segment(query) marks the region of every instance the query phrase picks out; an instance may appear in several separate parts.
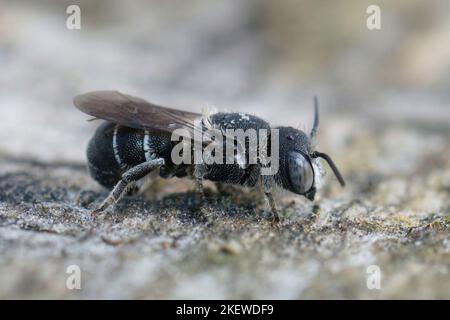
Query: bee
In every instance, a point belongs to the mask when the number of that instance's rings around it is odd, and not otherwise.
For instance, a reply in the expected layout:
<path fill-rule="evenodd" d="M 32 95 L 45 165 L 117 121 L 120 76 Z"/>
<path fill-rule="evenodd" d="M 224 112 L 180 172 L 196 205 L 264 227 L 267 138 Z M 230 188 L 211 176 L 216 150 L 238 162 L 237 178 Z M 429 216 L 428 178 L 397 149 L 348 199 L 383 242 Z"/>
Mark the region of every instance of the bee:
<path fill-rule="evenodd" d="M 224 113 L 200 114 L 156 105 L 139 98 L 113 91 L 96 91 L 76 96 L 73 103 L 79 110 L 98 119 L 106 120 L 98 128 L 89 142 L 87 149 L 88 168 L 91 176 L 101 185 L 111 190 L 109 195 L 93 213 L 98 213 L 104 211 L 119 201 L 122 196 L 128 192 L 130 187 L 156 169 L 162 178 L 189 177 L 194 179 L 198 190 L 203 197 L 203 179 L 219 183 L 240 185 L 251 188 L 261 186 L 271 208 L 273 221 L 278 223 L 279 217 L 273 195 L 274 188 L 280 187 L 313 201 L 323 173 L 319 158 L 325 159 L 341 185 L 345 186 L 344 180 L 335 164 L 327 154 L 313 150 L 319 124 L 318 105 L 317 98 L 314 99 L 314 123 L 309 134 L 292 127 L 281 127 L 271 128 L 269 123 L 258 117 L 243 113 Z M 258 131 L 256 139 L 261 140 L 261 130 L 271 131 L 271 140 L 265 144 L 278 145 L 278 153 L 270 156 L 275 156 L 278 164 L 277 169 L 273 174 L 263 174 L 263 170 L 268 166 L 257 157 L 252 163 L 248 162 L 251 147 L 246 139 L 240 151 L 234 150 L 233 159 L 244 158 L 244 163 L 237 161 L 233 163 L 190 163 L 173 161 L 173 151 L 179 140 L 173 139 L 173 132 L 183 130 L 181 136 L 191 141 L 195 139 L 198 122 L 203 132 L 207 128 L 213 128 L 223 133 L 231 129 L 253 130 Z M 205 148 L 205 139 L 200 139 L 200 148 Z M 236 145 L 236 140 L 231 136 L 231 141 Z M 209 142 L 215 140 L 210 137 Z M 191 150 L 195 153 L 195 146 Z"/>

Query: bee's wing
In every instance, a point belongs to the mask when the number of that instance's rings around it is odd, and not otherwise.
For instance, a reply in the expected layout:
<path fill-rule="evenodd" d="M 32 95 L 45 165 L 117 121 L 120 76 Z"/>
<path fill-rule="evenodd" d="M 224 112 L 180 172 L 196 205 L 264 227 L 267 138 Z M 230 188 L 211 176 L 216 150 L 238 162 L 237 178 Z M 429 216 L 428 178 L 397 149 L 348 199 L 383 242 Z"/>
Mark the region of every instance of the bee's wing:
<path fill-rule="evenodd" d="M 180 136 L 200 142 L 204 146 L 216 142 L 211 140 L 211 134 L 207 129 L 213 129 L 213 125 L 211 122 L 208 114 L 204 115 L 155 105 L 142 99 L 121 93 L 117 91 L 94 91 L 74 97 L 74 105 L 83 112 L 94 117 L 94 119 L 103 119 L 123 126 L 151 131 L 172 133 L 175 129 L 186 129 L 178 132 Z M 230 140 L 234 142 L 234 136 L 230 136 Z M 220 130 L 221 133 L 226 137 L 228 135 Z M 239 150 L 244 150 L 242 145 Z"/>
<path fill-rule="evenodd" d="M 193 113 L 175 109 L 158 106 L 139 98 L 124 94 L 117 91 L 94 91 L 74 97 L 74 103 L 77 108 L 83 112 L 92 116 L 128 127 L 153 131 L 161 131 L 171 133 L 176 129 L 187 129 L 193 138 L 194 128 L 194 120 L 202 120 L 202 115 L 198 113 Z"/>

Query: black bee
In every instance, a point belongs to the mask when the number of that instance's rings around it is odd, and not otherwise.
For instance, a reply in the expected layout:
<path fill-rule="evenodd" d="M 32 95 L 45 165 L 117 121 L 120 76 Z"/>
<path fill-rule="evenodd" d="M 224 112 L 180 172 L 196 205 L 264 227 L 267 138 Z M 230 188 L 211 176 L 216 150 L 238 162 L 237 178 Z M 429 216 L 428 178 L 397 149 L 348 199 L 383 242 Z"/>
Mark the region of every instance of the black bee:
<path fill-rule="evenodd" d="M 317 158 L 323 158 L 328 163 L 341 185 L 346 185 L 336 166 L 328 155 L 314 150 L 312 145 L 317 133 L 319 119 L 317 99 L 315 99 L 315 114 L 313 127 L 309 135 L 292 127 L 278 127 L 278 168 L 273 175 L 261 174 L 266 165 L 258 160 L 249 164 L 249 146 L 247 142 L 243 148 L 244 163 L 220 163 L 205 164 L 174 163 L 171 150 L 180 142 L 172 140 L 172 133 L 177 129 L 182 129 L 195 136 L 195 123 L 200 121 L 202 130 L 209 126 L 224 132 L 228 129 L 256 130 L 265 129 L 270 133 L 271 127 L 267 122 L 255 116 L 242 113 L 216 113 L 204 115 L 154 105 L 144 100 L 114 91 L 96 91 L 74 97 L 74 106 L 97 119 L 107 120 L 98 129 L 89 143 L 87 150 L 88 165 L 91 176 L 99 183 L 112 191 L 104 201 L 94 212 L 101 212 L 117 202 L 135 182 L 159 167 L 159 175 L 164 178 L 189 176 L 195 179 L 199 191 L 203 195 L 202 183 L 204 179 L 221 183 L 236 184 L 248 187 L 262 186 L 271 207 L 274 221 L 280 221 L 272 194 L 273 189 L 277 186 L 303 196 L 313 201 L 315 196 L 318 182 L 322 175 L 321 168 Z M 239 151 L 233 154 L 237 159 Z M 205 140 L 199 146 L 204 147 Z"/>

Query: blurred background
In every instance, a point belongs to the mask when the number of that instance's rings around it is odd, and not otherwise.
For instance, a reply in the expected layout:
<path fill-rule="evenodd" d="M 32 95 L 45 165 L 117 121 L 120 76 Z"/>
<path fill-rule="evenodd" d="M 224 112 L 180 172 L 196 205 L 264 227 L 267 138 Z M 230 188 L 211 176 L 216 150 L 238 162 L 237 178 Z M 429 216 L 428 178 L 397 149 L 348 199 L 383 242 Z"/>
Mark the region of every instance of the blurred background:
<path fill-rule="evenodd" d="M 388 231 L 395 227 L 415 226 L 450 213 L 450 0 L 369 0 L 313 0 L 145 1 L 141 0 L 53 1 L 0 0 L 0 156 L 3 160 L 3 171 L 23 159 L 48 163 L 61 161 L 85 165 L 85 146 L 99 123 L 84 121 L 88 118 L 73 106 L 72 99 L 75 95 L 93 90 L 118 90 L 159 104 L 198 112 L 207 105 L 223 111 L 242 111 L 260 116 L 274 125 L 289 125 L 309 131 L 312 123 L 314 94 L 319 97 L 321 121 L 317 148 L 332 155 L 349 184 L 343 191 L 334 180 L 321 191 L 325 217 L 312 227 L 322 239 L 324 229 L 328 240 L 312 246 L 310 260 L 292 254 L 293 259 L 280 265 L 273 282 L 253 281 L 253 267 L 229 271 L 227 264 L 221 269 L 227 276 L 221 280 L 214 274 L 202 275 L 203 266 L 196 268 L 196 276 L 182 275 L 184 287 L 175 292 L 125 291 L 143 283 L 140 277 L 130 278 L 126 275 L 145 268 L 152 260 L 113 275 L 123 283 L 103 294 L 107 297 L 249 297 L 265 298 L 326 297 L 374 297 L 357 282 L 350 284 L 354 273 L 345 273 L 337 280 L 335 270 L 350 270 L 360 263 L 365 267 L 370 253 L 395 267 L 389 268 L 393 280 L 381 297 L 448 297 L 448 289 L 441 277 L 444 273 L 448 279 L 448 255 L 450 251 L 448 233 L 429 245 L 440 250 L 434 260 L 421 260 L 417 247 L 402 247 L 405 234 Z M 354 201 L 362 201 L 362 205 L 349 213 L 348 230 L 356 229 L 353 249 L 342 254 L 315 279 L 316 266 L 309 268 L 311 263 L 328 259 L 328 247 L 341 237 L 346 241 L 350 235 L 337 228 L 326 215 L 344 200 L 351 208 Z M 81 12 L 81 30 L 71 30 L 66 27 L 66 8 L 73 4 L 79 5 Z M 381 30 L 369 30 L 366 25 L 368 5 L 377 4 L 381 10 Z M 84 172 L 76 188 L 101 190 Z M 22 275 L 18 275 L 9 288 L 21 288 Z M 196 257 L 197 240 L 194 235 L 189 245 Z M 266 272 L 276 269 L 264 262 L 259 268 Z M 98 297 L 97 285 L 84 296 Z M 290 197 L 300 201 L 302 210 L 310 209 L 299 197 Z M 15 259 L 4 271 L 17 269 Z M 286 252 L 298 252 L 300 246 L 293 249 L 286 245 Z M 250 282 L 257 287 L 252 291 L 244 285 Z M 437 264 L 441 269 L 428 273 L 431 267 Z M 393 248 L 406 250 L 391 255 Z M 309 286 L 315 286 L 316 291 L 303 291 Z M 155 284 L 147 277 L 148 289 Z M 327 230 L 337 230 L 338 234 L 327 234 Z M 259 248 L 257 241 L 248 248 Z M 165 283 L 161 288 L 173 288 Z M 366 241 L 357 237 L 367 235 Z M 368 217 L 367 223 L 359 218 Z"/>

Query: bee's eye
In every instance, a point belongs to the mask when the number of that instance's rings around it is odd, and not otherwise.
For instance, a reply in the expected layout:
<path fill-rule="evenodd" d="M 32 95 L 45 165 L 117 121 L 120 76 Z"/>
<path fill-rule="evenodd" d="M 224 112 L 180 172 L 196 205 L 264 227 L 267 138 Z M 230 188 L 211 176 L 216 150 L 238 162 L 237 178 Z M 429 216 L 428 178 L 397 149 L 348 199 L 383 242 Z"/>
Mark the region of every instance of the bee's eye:
<path fill-rule="evenodd" d="M 313 185 L 314 181 L 314 172 L 310 162 L 300 153 L 296 152 L 290 152 L 288 156 L 289 177 L 292 185 L 296 193 L 303 194 L 310 190 Z"/>

